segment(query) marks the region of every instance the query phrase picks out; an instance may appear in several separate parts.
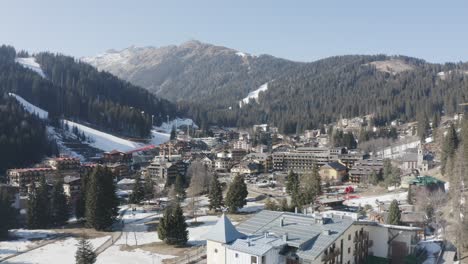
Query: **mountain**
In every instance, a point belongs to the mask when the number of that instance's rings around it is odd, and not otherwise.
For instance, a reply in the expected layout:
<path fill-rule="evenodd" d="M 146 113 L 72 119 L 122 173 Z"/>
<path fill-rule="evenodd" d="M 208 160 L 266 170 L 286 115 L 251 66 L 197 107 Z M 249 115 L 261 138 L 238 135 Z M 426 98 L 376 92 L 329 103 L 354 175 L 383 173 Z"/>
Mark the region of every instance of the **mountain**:
<path fill-rule="evenodd" d="M 245 127 L 257 123 L 268 123 L 278 126 L 282 132 L 295 133 L 311 128 L 317 128 L 343 117 L 373 114 L 375 125 L 383 125 L 394 119 L 414 120 L 419 116 L 431 118 L 436 112 L 450 114 L 458 111 L 458 104 L 468 99 L 467 63 L 432 64 L 420 59 L 403 56 L 371 55 L 348 55 L 331 57 L 308 63 L 295 62 L 266 55 L 254 56 L 231 49 L 194 41 L 190 41 L 178 46 L 134 48 L 130 48 L 120 51 L 111 51 L 96 57 L 82 59 L 95 66 L 100 70 L 107 71 L 133 83 L 139 85 L 160 96 L 177 103 L 179 110 L 194 118 L 203 128 L 210 124 Z"/>
<path fill-rule="evenodd" d="M 266 55 L 254 56 L 224 47 L 207 44 L 196 41 L 190 41 L 177 46 L 168 46 L 159 48 L 151 47 L 132 47 L 119 51 L 112 50 L 96 57 L 81 58 L 82 60 L 96 67 L 100 70 L 107 71 L 136 85 L 146 88 L 157 95 L 172 101 L 198 101 L 208 97 L 212 98 L 213 94 L 235 96 L 239 98 L 245 97 L 248 92 L 261 85 L 278 77 L 282 73 L 294 70 L 300 63 L 293 62 Z"/>
<path fill-rule="evenodd" d="M 9 93 L 15 93 L 31 103 L 47 111 L 51 120 L 65 118 L 86 124 L 105 131 L 128 137 L 134 137 L 145 138 L 149 137 L 153 125 L 161 124 L 168 116 L 175 117 L 177 113 L 175 105 L 168 101 L 157 97 L 146 90 L 122 80 L 106 72 L 100 72 L 90 65 L 81 62 L 71 57 L 58 54 L 44 53 L 39 53 L 32 56 L 24 52 L 16 52 L 13 47 L 0 46 L 0 94 L 5 95 Z"/>

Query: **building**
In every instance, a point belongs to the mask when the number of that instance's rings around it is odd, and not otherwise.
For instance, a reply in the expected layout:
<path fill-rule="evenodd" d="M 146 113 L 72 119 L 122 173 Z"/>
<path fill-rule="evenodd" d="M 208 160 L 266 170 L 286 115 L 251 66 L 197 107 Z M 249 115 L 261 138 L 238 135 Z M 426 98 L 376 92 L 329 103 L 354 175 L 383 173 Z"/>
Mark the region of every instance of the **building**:
<path fill-rule="evenodd" d="M 65 195 L 66 195 L 71 205 L 74 206 L 76 203 L 80 194 L 81 194 L 81 177 L 67 176 L 65 176 L 63 186 Z"/>
<path fill-rule="evenodd" d="M 219 158 L 215 160 L 215 165 L 214 167 L 216 171 L 221 171 L 226 172 L 230 170 L 232 166 L 233 163 L 231 158 Z"/>
<path fill-rule="evenodd" d="M 381 159 L 368 159 L 357 162 L 349 172 L 350 180 L 353 183 L 366 183 L 368 180 L 369 174 L 370 176 L 373 172 L 378 174 L 382 173 L 383 167 L 383 160 Z"/>
<path fill-rule="evenodd" d="M 270 154 L 264 153 L 249 153 L 251 154 L 247 154 L 243 159 L 245 161 L 251 161 L 256 163 L 260 165 L 260 169 L 265 173 L 270 172 L 273 168 L 272 157 Z"/>
<path fill-rule="evenodd" d="M 251 162 L 241 162 L 241 163 L 234 165 L 231 169 L 231 173 L 244 174 L 257 174 L 259 171 L 259 167 L 257 163 Z"/>
<path fill-rule="evenodd" d="M 176 164 L 176 162 L 171 162 L 167 160 L 162 157 L 156 157 L 146 169 L 148 176 L 158 184 L 163 185 L 168 185 L 175 181 L 176 178 L 179 173 L 179 168 Z"/>
<path fill-rule="evenodd" d="M 118 179 L 122 179 L 130 176 L 130 170 L 128 165 L 121 163 L 114 163 L 107 165 L 107 166 L 114 176 L 115 177 Z"/>
<path fill-rule="evenodd" d="M 234 162 L 240 162 L 242 159 L 247 153 L 247 151 L 243 149 L 234 149 L 230 151 L 230 156 Z"/>
<path fill-rule="evenodd" d="M 47 163 L 50 167 L 56 170 L 63 171 L 68 171 L 72 170 L 75 171 L 79 171 L 81 164 L 80 160 L 78 158 L 68 157 L 60 157 L 58 158 L 53 158 L 48 160 Z"/>
<path fill-rule="evenodd" d="M 347 167 L 339 162 L 330 162 L 320 167 L 319 173 L 322 179 L 323 180 L 340 181 L 344 180 L 343 179 L 347 174 Z"/>
<path fill-rule="evenodd" d="M 418 233 L 422 229 L 407 227 L 382 225 L 375 222 L 358 222 L 344 216 L 330 215 L 326 217 L 264 210 L 239 225 L 235 228 L 224 214 L 207 235 L 207 264 L 214 264 L 253 264 L 261 264 L 338 263 L 355 263 L 359 264 L 376 257 L 380 258 L 391 259 L 392 263 L 403 263 L 403 258 L 413 252 L 418 240 Z"/>
<path fill-rule="evenodd" d="M 7 170 L 8 184 L 12 186 L 18 187 L 21 195 L 24 195 L 28 193 L 28 187 L 32 184 L 40 181 L 43 176 L 48 180 L 51 180 L 55 179 L 57 174 L 55 169 L 44 167 L 42 168 L 33 168 L 13 169 Z"/>
<path fill-rule="evenodd" d="M 109 152 L 105 152 L 103 155 L 103 161 L 106 163 L 131 163 L 132 161 L 132 154 L 130 153 L 126 153 L 121 151 L 115 150 L 113 150 Z"/>
<path fill-rule="evenodd" d="M 315 165 L 321 166 L 331 162 L 339 160 L 339 155 L 344 153 L 342 149 L 315 148 L 313 147 L 305 147 L 303 148 L 298 148 L 294 151 L 286 152 L 273 152 L 273 169 L 277 171 L 288 171 L 292 170 L 297 173 L 304 173 L 312 170 Z"/>

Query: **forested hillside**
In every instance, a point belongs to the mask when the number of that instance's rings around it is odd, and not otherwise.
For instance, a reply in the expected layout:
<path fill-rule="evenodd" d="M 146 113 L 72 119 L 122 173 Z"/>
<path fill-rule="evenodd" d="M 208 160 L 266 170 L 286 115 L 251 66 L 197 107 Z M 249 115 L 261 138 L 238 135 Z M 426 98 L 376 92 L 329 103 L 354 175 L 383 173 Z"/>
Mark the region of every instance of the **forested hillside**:
<path fill-rule="evenodd" d="M 0 97 L 0 175 L 2 175 L 6 169 L 16 167 L 30 165 L 41 160 L 46 155 L 53 155 L 58 154 L 57 146 L 54 141 L 50 140 L 47 136 L 45 125 L 37 117 L 32 115 L 25 111 L 19 103 L 14 99 L 10 97 Z"/>
<path fill-rule="evenodd" d="M 83 59 L 95 66 L 148 89 L 160 96 L 176 102 L 180 110 L 194 119 L 203 126 L 210 124 L 230 126 L 249 126 L 256 123 L 268 123 L 279 126 L 280 130 L 287 133 L 293 133 L 309 128 L 318 128 L 323 124 L 335 121 L 341 117 L 351 117 L 359 115 L 375 114 L 375 124 L 380 125 L 397 118 L 404 120 L 416 120 L 418 115 L 432 117 L 436 112 L 450 114 L 456 112 L 458 103 L 468 101 L 467 65 L 462 63 L 433 64 L 411 57 L 378 55 L 373 56 L 363 55 L 338 56 L 307 63 L 294 62 L 266 55 L 254 56 L 238 52 L 235 50 L 194 41 L 190 41 L 179 46 L 132 48 L 121 51 L 113 51 L 97 57 Z M 238 102 L 263 84 L 268 82 L 268 90 L 260 94 L 258 104 L 254 100 L 240 107 Z"/>
<path fill-rule="evenodd" d="M 176 107 L 168 101 L 159 99 L 144 89 L 137 87 L 110 74 L 98 71 L 87 64 L 76 61 L 71 57 L 42 53 L 35 55 L 35 59 L 40 65 L 45 74 L 45 78 L 15 62 L 15 58 L 29 55 L 24 52 L 16 53 L 13 47 L 1 46 L 0 51 L 0 94 L 11 92 L 18 94 L 30 102 L 48 111 L 50 119 L 65 118 L 87 123 L 99 129 L 126 136 L 137 137 L 147 137 L 150 133 L 152 119 L 151 115 L 154 115 L 154 123 L 157 124 L 167 119 L 167 115 L 172 117 L 176 115 Z"/>

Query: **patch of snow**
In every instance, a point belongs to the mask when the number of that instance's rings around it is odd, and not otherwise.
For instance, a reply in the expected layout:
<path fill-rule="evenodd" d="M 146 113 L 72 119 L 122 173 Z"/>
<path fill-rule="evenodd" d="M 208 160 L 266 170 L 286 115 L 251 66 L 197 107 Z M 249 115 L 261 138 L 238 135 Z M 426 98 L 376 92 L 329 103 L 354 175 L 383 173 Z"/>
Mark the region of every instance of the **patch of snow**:
<path fill-rule="evenodd" d="M 162 125 L 154 128 L 158 131 L 162 131 L 165 133 L 169 134 L 172 130 L 173 127 L 180 128 L 178 127 L 185 126 L 192 126 L 197 129 L 198 129 L 198 127 L 192 119 L 188 118 L 177 118 L 173 120 L 170 120 L 172 121 L 162 123 Z"/>
<path fill-rule="evenodd" d="M 239 212 L 248 213 L 252 213 L 260 211 L 264 209 L 264 203 L 254 202 L 247 202 L 247 203 L 243 208 L 239 209 Z"/>
<path fill-rule="evenodd" d="M 152 137 L 151 140 L 151 144 L 155 145 L 159 145 L 169 141 L 170 139 L 170 134 L 168 133 L 158 132 L 157 130 L 153 129 L 151 132 Z"/>
<path fill-rule="evenodd" d="M 9 96 L 15 97 L 15 98 L 25 109 L 27 111 L 30 113 L 35 115 L 42 119 L 47 119 L 48 117 L 48 112 L 30 103 L 19 95 L 13 93 L 9 93 Z"/>
<path fill-rule="evenodd" d="M 376 209 L 377 207 L 377 201 L 380 202 L 390 202 L 396 199 L 398 201 L 406 201 L 407 199 L 407 192 L 403 192 L 399 193 L 396 193 L 386 194 L 378 196 L 367 197 L 363 197 L 351 199 L 345 201 L 344 204 L 350 206 L 360 206 L 364 207 L 365 205 L 369 205 Z"/>
<path fill-rule="evenodd" d="M 44 78 L 46 77 L 41 67 L 36 61 L 34 57 L 30 57 L 26 58 L 16 58 L 15 61 L 24 67 L 29 69 L 37 73 L 42 77 Z"/>
<path fill-rule="evenodd" d="M 243 58 L 249 56 L 245 53 L 241 52 L 236 52 L 236 56 L 237 55 Z"/>
<path fill-rule="evenodd" d="M 70 128 L 76 127 L 80 132 L 84 133 L 87 138 L 92 139 L 90 145 L 96 148 L 100 149 L 104 151 L 110 151 L 114 150 L 127 151 L 138 148 L 143 146 L 143 144 L 120 138 L 110 134 L 82 125 L 78 123 L 67 120 L 62 121 L 67 124 Z"/>
<path fill-rule="evenodd" d="M 242 107 L 243 104 L 248 104 L 251 99 L 253 99 L 257 101 L 258 103 L 258 99 L 260 92 L 264 92 L 268 90 L 268 83 L 266 83 L 262 85 L 257 89 L 249 93 L 248 96 L 243 99 L 239 102 L 240 107 Z"/>
<path fill-rule="evenodd" d="M 128 251 L 121 249 L 121 245 L 113 245 L 105 251 L 99 255 L 97 259 L 96 264 L 110 264 L 108 263 L 117 264 L 126 264 L 130 263 L 147 264 L 161 264 L 163 259 L 173 258 L 175 256 L 168 255 L 164 255 L 150 252 L 139 249 Z"/>
<path fill-rule="evenodd" d="M 71 263 L 75 263 L 75 253 L 77 249 L 78 239 L 74 238 L 66 238 L 68 239 L 61 240 L 23 254 L 8 260 L 8 263 L 13 264 L 22 264 L 26 263 L 31 264 L 56 264 Z M 96 238 L 88 240 L 95 249 L 106 241 L 111 236 L 106 236 L 104 237 Z"/>

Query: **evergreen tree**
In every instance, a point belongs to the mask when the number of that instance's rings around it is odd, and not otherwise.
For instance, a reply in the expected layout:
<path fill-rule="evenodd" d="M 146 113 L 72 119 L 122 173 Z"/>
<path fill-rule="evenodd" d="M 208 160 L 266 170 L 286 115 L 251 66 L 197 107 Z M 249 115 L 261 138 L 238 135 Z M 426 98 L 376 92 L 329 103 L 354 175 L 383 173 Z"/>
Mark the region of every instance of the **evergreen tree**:
<path fill-rule="evenodd" d="M 417 118 L 418 124 L 417 128 L 418 130 L 418 136 L 423 143 L 428 134 L 428 130 L 430 129 L 429 121 L 426 114 L 424 113 L 420 113 Z"/>
<path fill-rule="evenodd" d="M 144 195 L 146 199 L 152 199 L 154 195 L 154 184 L 153 180 L 152 180 L 150 175 L 146 175 L 148 176 L 145 176 L 144 191 Z"/>
<path fill-rule="evenodd" d="M 134 204 L 138 204 L 144 199 L 145 195 L 145 191 L 143 185 L 141 184 L 141 180 L 139 176 L 137 176 L 135 180 L 135 183 L 133 187 L 132 194 L 131 194 L 129 199 L 130 203 Z"/>
<path fill-rule="evenodd" d="M 115 184 L 113 180 L 113 175 L 109 169 L 97 166 L 90 175 L 88 185 L 87 183 L 88 189 L 86 195 L 86 208 L 85 213 L 87 225 L 96 229 L 97 230 L 104 230 L 109 228 L 113 223 L 118 211 L 118 200 L 115 193 Z"/>
<path fill-rule="evenodd" d="M 248 194 L 247 187 L 244 181 L 244 177 L 240 175 L 236 175 L 233 181 L 230 185 L 227 192 L 226 196 L 225 203 L 228 208 L 229 212 L 233 213 L 237 212 L 238 209 L 243 207 L 246 203 L 246 199 Z"/>
<path fill-rule="evenodd" d="M 312 173 L 308 174 L 305 174 L 303 182 L 304 187 L 302 191 L 304 192 L 303 197 L 304 195 L 304 205 L 307 204 L 313 203 L 315 199 L 321 192 L 321 178 L 319 174 L 319 170 L 317 165 L 315 164 L 313 168 Z"/>
<path fill-rule="evenodd" d="M 0 189 L 0 241 L 8 238 L 8 230 L 13 228 L 16 227 L 17 219 L 17 213 L 16 209 L 12 206 L 11 198 L 6 189 Z"/>
<path fill-rule="evenodd" d="M 184 216 L 183 211 L 179 203 L 177 203 L 174 205 L 166 208 L 164 212 L 163 216 L 160 220 L 157 230 L 159 239 L 163 240 L 166 243 L 172 245 L 185 245 L 188 240 L 188 235 L 187 224 Z"/>
<path fill-rule="evenodd" d="M 164 241 L 166 240 L 168 232 L 169 227 L 171 223 L 171 215 L 172 209 L 171 207 L 167 207 L 164 209 L 163 216 L 160 218 L 159 223 L 157 228 L 158 238 Z"/>
<path fill-rule="evenodd" d="M 33 229 L 37 229 L 46 228 L 50 226 L 50 212 L 49 199 L 48 188 L 45 177 L 42 177 L 40 181 L 39 186 L 33 186 L 33 191 L 29 194 L 27 213 L 27 222 L 28 228 Z"/>
<path fill-rule="evenodd" d="M 223 205 L 223 197 L 221 185 L 219 181 L 218 176 L 217 174 L 214 174 L 212 178 L 208 196 L 209 200 L 209 209 L 212 210 L 220 210 Z"/>
<path fill-rule="evenodd" d="M 369 176 L 368 179 L 368 183 L 372 185 L 376 185 L 379 181 L 378 175 L 377 175 L 376 171 L 373 170 Z"/>
<path fill-rule="evenodd" d="M 66 224 L 68 220 L 69 216 L 69 208 L 66 195 L 65 195 L 63 187 L 63 181 L 59 179 L 54 185 L 52 190 L 51 205 L 51 221 L 53 225 L 58 226 L 62 226 Z"/>
<path fill-rule="evenodd" d="M 188 240 L 188 232 L 187 228 L 188 226 L 186 222 L 185 218 L 183 214 L 183 210 L 178 202 L 173 208 L 171 218 L 169 231 L 166 237 L 166 243 L 173 245 L 178 245 L 180 246 L 185 245 Z"/>
<path fill-rule="evenodd" d="M 177 137 L 177 131 L 175 126 L 173 126 L 170 133 L 170 140 L 175 140 Z"/>
<path fill-rule="evenodd" d="M 89 179 L 89 173 L 81 175 L 81 184 L 80 189 L 81 191 L 77 199 L 75 206 L 75 215 L 77 219 L 81 219 L 81 218 L 85 217 L 86 205 L 86 194 L 88 189 L 87 187 L 87 183 Z"/>
<path fill-rule="evenodd" d="M 186 197 L 186 191 L 185 191 L 183 178 L 179 173 L 176 177 L 176 179 L 174 185 L 174 190 L 176 197 L 177 201 L 179 202 L 183 201 Z"/>
<path fill-rule="evenodd" d="M 387 224 L 396 225 L 400 225 L 401 213 L 397 200 L 393 200 L 390 206 L 387 220 Z"/>
<path fill-rule="evenodd" d="M 88 241 L 84 238 L 83 238 L 79 240 L 78 244 L 78 248 L 75 254 L 75 263 L 78 264 L 92 264 L 96 262 L 96 255 L 92 246 L 89 241 Z"/>
<path fill-rule="evenodd" d="M 299 187 L 300 187 L 298 174 L 295 173 L 291 170 L 290 170 L 287 177 L 286 188 L 287 193 L 292 196 L 294 194 L 298 193 L 299 191 Z"/>
<path fill-rule="evenodd" d="M 448 130 L 444 140 L 444 142 L 442 146 L 441 163 L 441 170 L 442 174 L 445 174 L 446 167 L 448 158 L 453 159 L 457 148 L 459 143 L 459 142 L 455 128 L 456 127 L 452 124 Z"/>

